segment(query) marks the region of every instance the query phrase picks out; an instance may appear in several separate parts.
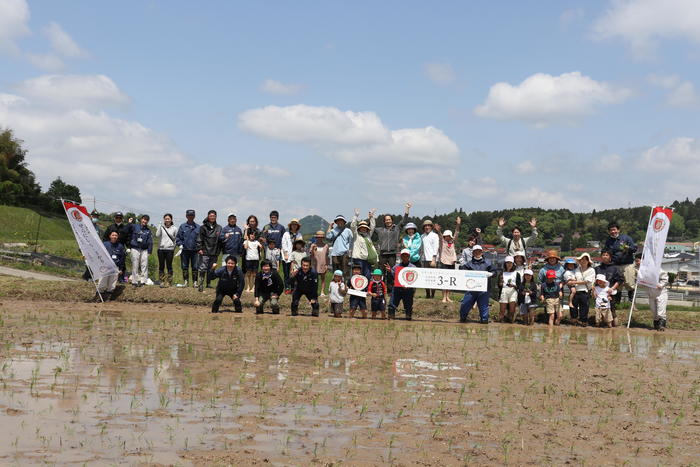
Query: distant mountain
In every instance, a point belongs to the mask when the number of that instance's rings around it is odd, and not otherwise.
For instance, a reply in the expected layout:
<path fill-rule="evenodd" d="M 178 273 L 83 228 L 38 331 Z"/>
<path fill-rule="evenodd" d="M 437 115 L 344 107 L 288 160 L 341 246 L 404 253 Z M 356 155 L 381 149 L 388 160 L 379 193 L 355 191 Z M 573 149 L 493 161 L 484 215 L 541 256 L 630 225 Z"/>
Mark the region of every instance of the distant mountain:
<path fill-rule="evenodd" d="M 315 215 L 310 215 L 300 219 L 301 227 L 301 232 L 304 237 L 306 237 L 314 234 L 316 231 L 321 230 L 325 232 L 328 227 L 329 222 L 319 216 Z"/>

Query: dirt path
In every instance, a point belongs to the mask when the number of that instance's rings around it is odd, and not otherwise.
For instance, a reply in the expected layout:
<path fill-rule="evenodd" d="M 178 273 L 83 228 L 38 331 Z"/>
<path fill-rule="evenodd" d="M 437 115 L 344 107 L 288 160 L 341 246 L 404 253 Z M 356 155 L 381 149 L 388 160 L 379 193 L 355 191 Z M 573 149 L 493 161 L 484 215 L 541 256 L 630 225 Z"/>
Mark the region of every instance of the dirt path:
<path fill-rule="evenodd" d="M 10 268 L 8 267 L 0 266 L 0 274 L 5 275 L 13 276 L 23 278 L 48 281 L 75 281 L 75 279 L 68 278 L 46 274 L 29 271 Z"/>

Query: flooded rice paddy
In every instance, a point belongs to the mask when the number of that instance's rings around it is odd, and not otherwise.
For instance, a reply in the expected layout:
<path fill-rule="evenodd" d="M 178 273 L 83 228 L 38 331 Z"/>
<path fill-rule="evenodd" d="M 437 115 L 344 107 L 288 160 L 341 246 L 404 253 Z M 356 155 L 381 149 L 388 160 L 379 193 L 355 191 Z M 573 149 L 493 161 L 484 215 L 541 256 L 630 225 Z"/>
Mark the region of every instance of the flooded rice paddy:
<path fill-rule="evenodd" d="M 96 319 L 97 305 L 5 302 L 0 308 L 0 464 L 175 465 L 249 464 L 298 465 L 342 463 L 352 465 L 499 465 L 503 464 L 562 465 L 697 465 L 700 454 L 700 337 L 697 333 L 583 329 L 419 322 L 395 322 L 263 315 L 211 315 L 202 308 L 149 305 L 108 304 Z"/>

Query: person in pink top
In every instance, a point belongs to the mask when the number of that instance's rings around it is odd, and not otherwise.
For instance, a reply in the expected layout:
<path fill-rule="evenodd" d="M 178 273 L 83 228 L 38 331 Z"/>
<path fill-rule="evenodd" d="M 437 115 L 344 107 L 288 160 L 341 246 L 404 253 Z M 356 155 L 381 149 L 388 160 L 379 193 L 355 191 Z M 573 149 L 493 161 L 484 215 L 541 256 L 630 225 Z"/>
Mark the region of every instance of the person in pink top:
<path fill-rule="evenodd" d="M 320 282 L 320 296 L 325 296 L 326 278 L 326 273 L 328 269 L 328 263 L 329 245 L 325 243 L 325 233 L 322 231 L 317 231 L 314 236 L 316 241 L 310 248 L 310 253 L 312 264 L 312 268 L 318 273 Z"/>
<path fill-rule="evenodd" d="M 456 269 L 458 265 L 458 259 L 456 249 L 456 241 L 460 231 L 461 225 L 461 217 L 457 217 L 454 235 L 451 230 L 445 230 L 443 233 L 440 225 L 435 225 L 435 229 L 438 234 L 440 234 L 439 253 L 439 262 L 440 268 L 447 269 Z M 452 302 L 449 291 L 445 289 L 442 292 L 443 296 L 442 301 L 444 303 Z"/>

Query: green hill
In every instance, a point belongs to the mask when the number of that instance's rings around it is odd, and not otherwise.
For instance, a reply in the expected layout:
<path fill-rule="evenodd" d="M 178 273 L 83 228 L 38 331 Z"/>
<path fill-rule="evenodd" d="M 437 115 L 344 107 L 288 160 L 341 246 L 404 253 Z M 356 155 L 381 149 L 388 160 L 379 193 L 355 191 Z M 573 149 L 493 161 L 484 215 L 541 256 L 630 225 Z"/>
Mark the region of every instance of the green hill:
<path fill-rule="evenodd" d="M 71 258 L 80 258 L 80 254 L 70 226 L 65 216 L 58 216 L 41 214 L 31 209 L 19 207 L 0 205 L 0 243 L 17 242 L 30 244 L 30 249 L 33 251 L 38 229 L 38 240 L 37 251 L 44 253 Z"/>
<path fill-rule="evenodd" d="M 310 215 L 300 219 L 301 227 L 301 234 L 306 237 L 312 235 L 317 231 L 321 230 L 325 232 L 328 227 L 329 222 L 319 216 L 315 215 Z"/>

